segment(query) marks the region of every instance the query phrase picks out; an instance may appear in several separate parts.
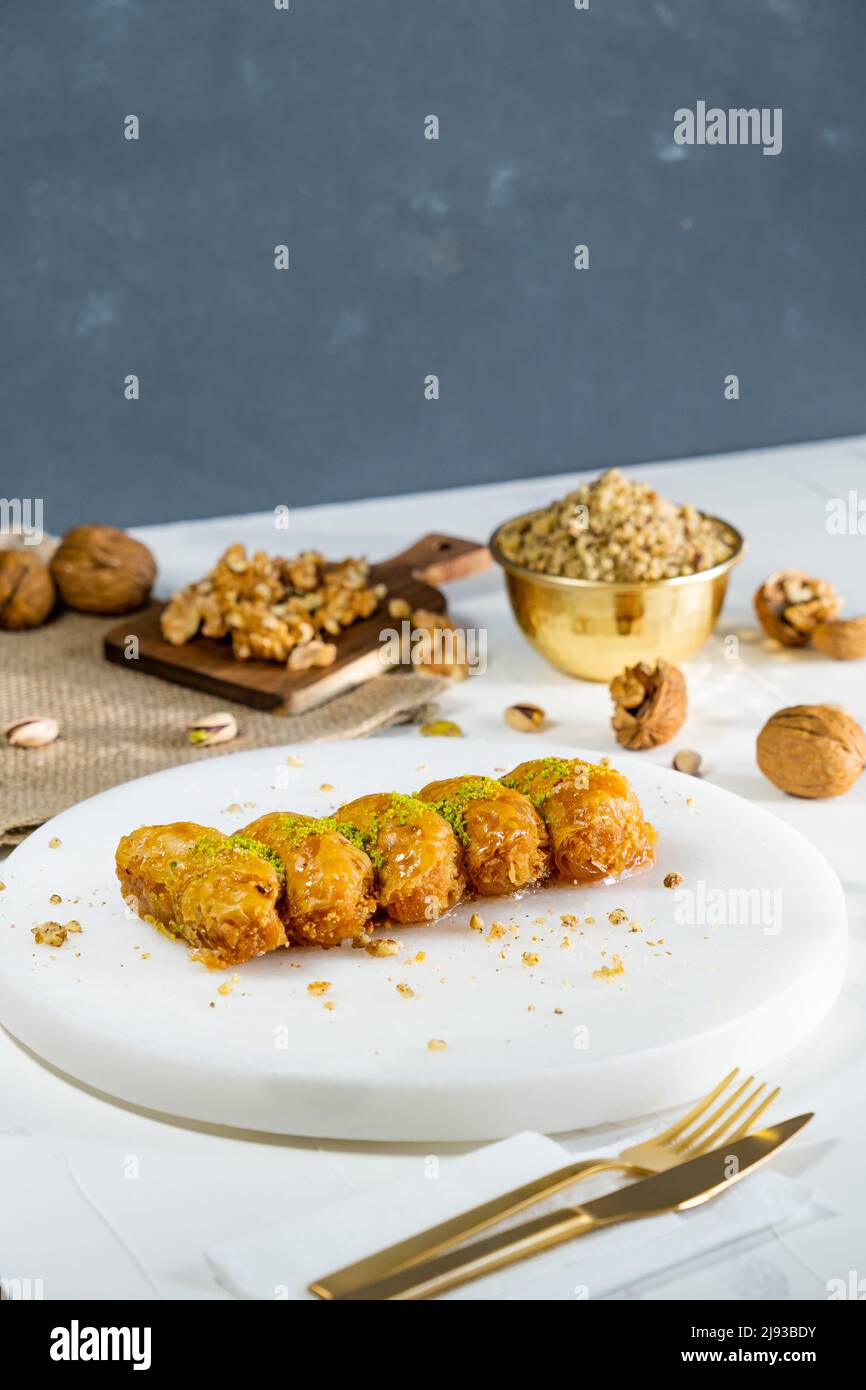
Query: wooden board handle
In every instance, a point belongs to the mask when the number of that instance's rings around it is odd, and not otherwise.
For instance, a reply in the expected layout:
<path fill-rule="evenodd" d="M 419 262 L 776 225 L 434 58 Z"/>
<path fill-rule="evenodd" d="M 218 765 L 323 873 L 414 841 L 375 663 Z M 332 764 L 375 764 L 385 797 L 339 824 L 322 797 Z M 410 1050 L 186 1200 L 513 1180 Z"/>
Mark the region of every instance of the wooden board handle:
<path fill-rule="evenodd" d="M 430 533 L 403 552 L 388 561 L 388 567 L 408 572 L 418 579 L 435 587 L 448 582 L 468 577 L 486 570 L 491 562 L 490 552 L 486 545 L 442 533 Z"/>

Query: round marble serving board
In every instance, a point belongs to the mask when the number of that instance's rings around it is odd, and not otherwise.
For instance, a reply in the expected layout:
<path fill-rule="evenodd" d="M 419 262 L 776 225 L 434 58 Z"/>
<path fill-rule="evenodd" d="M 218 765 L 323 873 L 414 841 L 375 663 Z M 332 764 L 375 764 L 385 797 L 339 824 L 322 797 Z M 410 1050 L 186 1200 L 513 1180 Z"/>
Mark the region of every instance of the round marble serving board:
<path fill-rule="evenodd" d="M 778 818 L 723 790 L 629 754 L 612 760 L 631 778 L 659 835 L 657 865 L 617 885 L 545 888 L 516 897 L 466 903 L 431 927 L 388 926 L 377 933 L 400 942 L 398 955 L 375 959 L 363 950 L 282 950 L 229 972 L 210 972 L 124 907 L 113 873 L 118 836 L 143 823 L 195 820 L 230 831 L 275 808 L 322 814 L 367 790 L 413 791 L 429 780 L 463 772 L 499 774 L 530 756 L 601 756 L 531 736 L 499 742 L 407 737 L 244 752 L 165 771 L 112 789 L 69 809 L 32 834 L 1 867 L 7 887 L 0 895 L 0 1022 L 26 1045 L 67 1074 L 127 1102 L 194 1120 L 285 1134 L 379 1141 L 464 1141 L 503 1136 L 527 1128 L 558 1132 L 621 1120 L 688 1101 L 737 1064 L 755 1072 L 788 1053 L 818 1025 L 838 995 L 847 959 L 846 913 L 839 881 L 818 850 Z M 33 924 L 73 919 L 82 924 L 60 949 L 34 944 Z M 673 870 L 683 875 L 682 889 L 665 889 L 662 879 Z M 473 910 L 484 918 L 483 934 L 468 927 Z M 629 921 L 612 925 L 607 914 L 623 908 Z M 331 982 L 326 994 L 310 993 L 310 983 Z"/>

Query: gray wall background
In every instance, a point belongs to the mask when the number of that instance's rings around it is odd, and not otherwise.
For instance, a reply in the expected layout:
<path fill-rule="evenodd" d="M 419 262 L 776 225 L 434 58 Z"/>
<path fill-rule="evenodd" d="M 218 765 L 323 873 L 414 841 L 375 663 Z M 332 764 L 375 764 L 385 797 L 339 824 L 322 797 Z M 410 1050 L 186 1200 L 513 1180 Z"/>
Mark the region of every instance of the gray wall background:
<path fill-rule="evenodd" d="M 42 495 L 49 529 L 96 518 L 125 525 L 423 488 L 858 432 L 866 428 L 864 307 L 866 3 L 856 0 L 595 0 L 581 13 L 567 0 L 292 0 L 288 14 L 253 0 L 0 0 L 2 187 L 1 495 Z M 675 147 L 672 113 L 701 99 L 719 106 L 783 107 L 784 152 L 770 159 L 757 148 Z M 590 244 L 590 270 L 573 270 L 572 247 Z M 291 270 L 273 269 L 273 246 L 289 243 Z M 140 375 L 141 400 L 123 400 L 123 377 Z M 740 375 L 741 400 L 723 400 L 726 373 Z M 441 400 L 424 401 L 423 378 L 440 375 Z M 128 112 L 142 120 L 138 143 L 122 138 Z M 439 142 L 422 138 L 428 112 L 441 119 Z"/>

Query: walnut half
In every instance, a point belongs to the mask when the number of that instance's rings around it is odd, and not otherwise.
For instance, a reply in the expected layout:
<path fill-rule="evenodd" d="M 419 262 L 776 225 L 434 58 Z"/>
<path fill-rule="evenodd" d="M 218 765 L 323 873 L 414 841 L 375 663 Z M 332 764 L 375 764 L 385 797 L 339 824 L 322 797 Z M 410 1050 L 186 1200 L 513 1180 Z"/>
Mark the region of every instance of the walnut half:
<path fill-rule="evenodd" d="M 683 725 L 687 711 L 687 690 L 684 676 L 678 668 L 660 660 L 654 668 L 642 663 L 627 669 L 610 683 L 610 692 L 615 705 L 612 724 L 618 742 L 627 749 L 638 750 L 651 748 L 669 741 Z"/>

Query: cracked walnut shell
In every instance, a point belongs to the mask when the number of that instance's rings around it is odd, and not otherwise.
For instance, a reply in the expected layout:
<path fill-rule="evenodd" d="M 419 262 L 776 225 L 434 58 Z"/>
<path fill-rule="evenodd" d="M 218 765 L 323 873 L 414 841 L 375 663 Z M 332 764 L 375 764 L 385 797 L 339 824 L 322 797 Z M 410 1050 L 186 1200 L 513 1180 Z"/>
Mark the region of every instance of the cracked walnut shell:
<path fill-rule="evenodd" d="M 612 719 L 612 724 L 618 743 L 631 750 L 649 749 L 669 741 L 683 725 L 687 711 L 687 690 L 684 676 L 678 668 L 661 660 L 653 669 L 644 663 L 627 669 L 610 683 L 610 692 L 616 707 Z"/>
<path fill-rule="evenodd" d="M 138 608 L 148 599 L 156 573 L 154 557 L 148 548 L 117 528 L 101 525 L 84 525 L 73 528 L 64 536 L 51 564 L 52 575 L 63 598 L 69 606 L 79 611 L 106 614 L 122 614 Z"/>
<path fill-rule="evenodd" d="M 771 782 L 789 795 L 816 799 L 832 797 L 847 792 L 866 767 L 866 735 L 861 727 L 847 712 L 836 706 L 824 705 L 802 705 L 783 709 L 772 715 L 759 734 L 757 741 L 757 759 L 760 769 Z"/>
<path fill-rule="evenodd" d="M 768 577 L 754 595 L 754 606 L 761 625 L 769 636 L 788 646 L 803 646 L 808 643 L 816 626 L 836 618 L 841 608 L 841 602 L 834 586 L 827 581 L 817 579 L 797 570 L 776 571 Z"/>
<path fill-rule="evenodd" d="M 49 570 L 40 558 L 32 550 L 20 549 L 0 551 L 0 629 L 21 630 L 37 627 L 44 623 L 52 611 L 55 600 L 55 587 Z"/>

